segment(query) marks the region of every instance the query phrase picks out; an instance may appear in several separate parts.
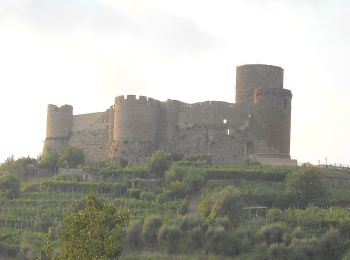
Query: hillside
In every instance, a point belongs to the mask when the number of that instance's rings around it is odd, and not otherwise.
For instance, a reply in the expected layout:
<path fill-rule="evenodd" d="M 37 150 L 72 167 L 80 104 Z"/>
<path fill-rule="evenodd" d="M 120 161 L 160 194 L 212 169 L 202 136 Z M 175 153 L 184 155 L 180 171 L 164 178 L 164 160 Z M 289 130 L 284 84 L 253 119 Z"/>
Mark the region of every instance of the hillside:
<path fill-rule="evenodd" d="M 60 244 L 58 237 L 64 216 L 83 207 L 85 198 L 88 193 L 95 192 L 119 209 L 128 209 L 130 220 L 124 237 L 126 242 L 121 259 L 166 259 L 170 255 L 180 259 L 192 259 L 196 256 L 200 259 L 219 256 L 238 259 L 257 259 L 258 255 L 264 259 L 326 259 L 341 259 L 348 255 L 350 231 L 350 172 L 341 170 L 276 167 L 263 166 L 249 161 L 240 165 L 212 165 L 208 157 L 198 156 L 176 159 L 164 156 L 155 163 L 142 166 L 94 165 L 86 165 L 81 170 L 64 170 L 52 176 L 43 173 L 22 175 L 17 172 L 15 179 L 20 183 L 18 194 L 9 192 L 9 181 L 3 164 L 1 169 L 3 174 L 0 180 L 1 201 L 0 222 L 0 254 L 4 257 L 24 257 L 34 259 L 42 254 L 43 243 L 50 227 L 53 233 L 53 243 L 58 251 Z M 149 223 L 159 223 L 155 227 Z"/>

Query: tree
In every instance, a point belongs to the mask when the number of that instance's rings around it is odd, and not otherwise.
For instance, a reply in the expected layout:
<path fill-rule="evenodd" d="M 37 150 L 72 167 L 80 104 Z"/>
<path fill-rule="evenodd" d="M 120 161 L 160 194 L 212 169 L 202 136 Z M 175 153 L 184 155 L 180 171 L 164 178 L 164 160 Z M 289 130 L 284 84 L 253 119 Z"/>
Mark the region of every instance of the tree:
<path fill-rule="evenodd" d="M 49 171 L 53 172 L 57 172 L 58 170 L 58 165 L 59 161 L 58 154 L 56 153 L 48 152 L 47 154 L 38 156 L 38 164 L 39 168 Z"/>
<path fill-rule="evenodd" d="M 199 207 L 199 211 L 210 221 L 214 221 L 218 217 L 228 217 L 231 224 L 236 225 L 241 219 L 244 203 L 243 197 L 240 191 L 236 188 L 231 186 L 227 186 L 226 188 L 221 191 L 212 194 L 208 194 L 201 199 Z"/>
<path fill-rule="evenodd" d="M 320 174 L 317 169 L 309 169 L 304 171 L 298 171 L 289 173 L 286 180 L 286 185 L 287 191 L 294 195 L 296 200 L 299 205 L 303 207 L 307 206 L 311 201 L 317 199 L 326 197 L 326 188 L 320 177 Z"/>
<path fill-rule="evenodd" d="M 64 167 L 73 168 L 84 163 L 85 161 L 85 157 L 84 152 L 81 148 L 73 146 L 67 146 L 67 147 L 63 149 L 59 155 L 59 164 Z"/>
<path fill-rule="evenodd" d="M 59 254 L 59 259 L 106 259 L 118 257 L 122 251 L 124 243 L 122 237 L 126 225 L 128 221 L 128 214 L 125 210 L 120 211 L 117 208 L 110 204 L 106 204 L 94 193 L 92 193 L 87 196 L 86 204 L 84 208 L 68 215 L 65 217 L 60 237 L 62 244 Z"/>
<path fill-rule="evenodd" d="M 37 160 L 28 156 L 29 157 L 22 157 L 15 160 L 13 156 L 9 156 L 5 161 L 5 162 L 0 165 L 0 170 L 1 172 L 14 174 L 19 177 L 22 176 L 29 176 L 34 174 L 37 173 Z"/>
<path fill-rule="evenodd" d="M 151 156 L 147 157 L 146 162 L 146 166 L 149 171 L 154 172 L 157 176 L 162 177 L 164 176 L 164 172 L 169 169 L 170 166 L 172 162 L 172 155 L 163 151 L 159 150 L 156 150 Z"/>
<path fill-rule="evenodd" d="M 12 198 L 12 199 L 17 197 L 19 195 L 20 191 L 20 182 L 18 178 L 12 174 L 6 174 L 0 177 L 0 197 L 4 197 L 8 199 Z"/>

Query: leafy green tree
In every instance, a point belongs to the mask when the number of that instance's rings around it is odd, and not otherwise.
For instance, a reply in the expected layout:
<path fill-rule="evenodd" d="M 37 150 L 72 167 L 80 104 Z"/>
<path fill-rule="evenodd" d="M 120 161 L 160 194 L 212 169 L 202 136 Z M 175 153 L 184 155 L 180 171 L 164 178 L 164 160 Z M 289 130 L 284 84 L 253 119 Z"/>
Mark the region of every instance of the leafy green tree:
<path fill-rule="evenodd" d="M 73 168 L 84 163 L 85 161 L 85 157 L 83 149 L 73 146 L 68 146 L 62 150 L 59 155 L 59 164 L 63 167 Z"/>
<path fill-rule="evenodd" d="M 0 176 L 0 197 L 3 197 L 9 199 L 13 199 L 17 197 L 20 193 L 20 182 L 18 178 L 15 175 L 11 174 L 6 174 L 2 176 Z"/>
<path fill-rule="evenodd" d="M 169 153 L 160 150 L 156 150 L 151 156 L 147 157 L 146 161 L 146 165 L 147 169 L 151 172 L 153 172 L 159 177 L 163 177 L 166 170 L 168 170 L 172 162 L 172 155 Z"/>
<path fill-rule="evenodd" d="M 236 188 L 231 186 L 227 186 L 226 188 L 221 191 L 211 194 L 204 196 L 201 200 L 199 206 L 199 211 L 206 217 L 208 221 L 212 222 L 218 217 L 228 217 L 231 224 L 235 225 L 239 223 L 241 219 L 243 212 L 244 200 L 242 195 L 240 191 Z"/>
<path fill-rule="evenodd" d="M 294 195 L 297 203 L 302 207 L 304 207 L 311 202 L 316 199 L 322 199 L 327 195 L 326 188 L 320 177 L 320 174 L 317 169 L 308 169 L 310 170 L 292 172 L 287 175 L 286 184 L 287 191 Z"/>
<path fill-rule="evenodd" d="M 22 157 L 15 160 L 13 156 L 9 156 L 0 166 L 0 172 L 14 174 L 18 176 L 28 176 L 32 175 L 36 173 L 38 169 L 37 160 L 28 156 L 29 157 Z"/>
<path fill-rule="evenodd" d="M 123 247 L 123 241 L 122 236 L 126 225 L 128 221 L 128 215 L 126 211 L 121 211 L 110 204 L 106 204 L 94 193 L 92 193 L 87 196 L 86 204 L 84 208 L 76 212 L 70 214 L 65 217 L 60 237 L 62 244 L 59 254 L 59 259 L 105 259 L 116 258 L 121 254 Z"/>
<path fill-rule="evenodd" d="M 46 170 L 52 172 L 56 172 L 58 171 L 59 161 L 59 157 L 57 153 L 54 153 L 50 152 L 44 155 L 39 155 L 38 158 L 38 165 L 40 169 Z"/>

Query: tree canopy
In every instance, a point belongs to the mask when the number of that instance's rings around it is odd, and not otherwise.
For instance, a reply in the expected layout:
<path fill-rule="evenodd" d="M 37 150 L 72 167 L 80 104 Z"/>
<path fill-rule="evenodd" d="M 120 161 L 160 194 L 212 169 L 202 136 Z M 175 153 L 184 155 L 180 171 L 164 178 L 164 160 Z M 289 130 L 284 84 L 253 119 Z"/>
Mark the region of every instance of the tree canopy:
<path fill-rule="evenodd" d="M 59 254 L 59 259 L 108 259 L 117 257 L 121 254 L 123 247 L 123 240 L 122 235 L 129 218 L 128 213 L 124 210 L 119 210 L 115 207 L 113 205 L 104 203 L 95 193 L 90 193 L 87 198 L 85 207 L 79 211 L 69 214 L 65 218 L 60 236 L 62 243 Z"/>
<path fill-rule="evenodd" d="M 85 161 L 85 157 L 83 149 L 73 146 L 68 146 L 62 150 L 59 155 L 59 164 L 63 167 L 73 168 L 84 163 Z"/>

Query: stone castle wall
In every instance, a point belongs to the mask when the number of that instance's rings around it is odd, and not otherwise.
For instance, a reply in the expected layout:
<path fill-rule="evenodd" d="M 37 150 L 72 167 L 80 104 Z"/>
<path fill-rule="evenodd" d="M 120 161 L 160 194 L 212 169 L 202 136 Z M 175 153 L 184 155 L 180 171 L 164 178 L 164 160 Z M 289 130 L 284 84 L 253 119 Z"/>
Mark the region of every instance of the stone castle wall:
<path fill-rule="evenodd" d="M 248 155 L 257 158 L 278 158 L 289 159 L 290 143 L 291 92 L 283 88 L 283 69 L 275 66 L 255 64 L 237 67 L 236 94 L 236 104 L 218 101 L 208 101 L 189 104 L 174 100 L 168 100 L 163 102 L 143 96 L 128 95 L 116 97 L 113 105 L 105 112 L 77 115 L 73 115 L 71 106 L 66 105 L 60 108 L 49 104 L 47 123 L 47 136 L 45 142 L 44 151 L 58 151 L 67 145 L 79 146 L 84 149 L 88 161 L 103 161 L 109 159 L 123 159 L 131 163 L 142 163 L 146 157 L 157 149 L 162 149 L 169 152 L 185 154 L 197 153 L 212 154 L 214 161 L 221 163 L 231 163 L 238 162 Z"/>

